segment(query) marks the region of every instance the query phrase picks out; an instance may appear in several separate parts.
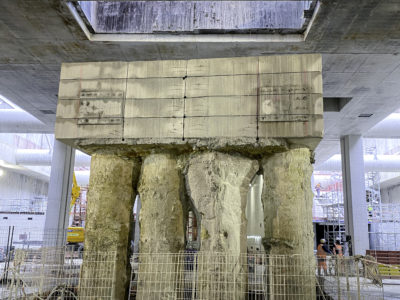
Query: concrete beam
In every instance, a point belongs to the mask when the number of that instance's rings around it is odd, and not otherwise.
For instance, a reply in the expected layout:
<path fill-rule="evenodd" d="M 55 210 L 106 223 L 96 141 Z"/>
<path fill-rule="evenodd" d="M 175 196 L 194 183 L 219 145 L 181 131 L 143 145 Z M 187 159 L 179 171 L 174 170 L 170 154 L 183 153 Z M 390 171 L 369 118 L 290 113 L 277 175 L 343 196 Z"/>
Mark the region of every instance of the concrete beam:
<path fill-rule="evenodd" d="M 0 133 L 54 133 L 54 128 L 43 123 L 34 117 L 24 111 L 15 111 L 11 110 L 3 111 L 0 110 Z"/>

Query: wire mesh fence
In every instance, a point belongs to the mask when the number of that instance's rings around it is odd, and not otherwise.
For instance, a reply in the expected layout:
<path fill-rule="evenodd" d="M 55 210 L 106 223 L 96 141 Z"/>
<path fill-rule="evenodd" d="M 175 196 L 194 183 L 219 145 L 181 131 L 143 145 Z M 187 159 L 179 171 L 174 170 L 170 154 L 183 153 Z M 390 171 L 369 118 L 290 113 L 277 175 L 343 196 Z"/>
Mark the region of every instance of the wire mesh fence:
<path fill-rule="evenodd" d="M 384 299 L 384 293 L 382 279 L 379 269 L 379 264 L 372 257 L 370 258 L 361 256 L 357 257 L 351 257 L 331 256 L 326 259 L 327 270 L 322 275 L 317 277 L 317 284 L 322 294 L 319 299 L 360 299 L 365 300 Z"/>
<path fill-rule="evenodd" d="M 142 254 L 132 257 L 131 262 L 132 269 L 129 299 L 234 299 L 276 299 L 363 299 L 383 299 L 383 287 L 376 261 L 350 257 L 337 257 L 327 259 L 327 269 L 324 274 L 318 275 L 315 260 L 310 261 L 299 255 L 236 255 L 221 253 L 192 253 L 164 254 L 154 253 Z"/>
<path fill-rule="evenodd" d="M 133 256 L 131 260 L 131 279 L 129 285 L 129 299 L 193 299 L 239 299 L 248 300 L 285 299 L 289 300 L 300 299 L 354 299 L 361 300 L 384 299 L 380 264 L 372 256 L 348 257 L 330 256 L 326 257 L 326 268 L 319 272 L 317 263 L 300 255 L 277 255 L 192 252 L 180 253 L 143 253 Z M 113 251 L 100 252 L 78 251 L 72 247 L 53 248 L 49 247 L 18 249 L 13 250 L 8 268 L 3 268 L 0 279 L 0 299 L 64 300 L 75 299 L 115 299 L 116 282 L 120 277 L 116 273 L 117 253 Z"/>
<path fill-rule="evenodd" d="M 13 258 L 9 267 L 2 275 L 0 282 L 0 299 L 33 299 L 37 300 L 68 299 L 113 299 L 113 293 L 114 267 L 116 259 L 116 252 L 87 252 L 83 253 L 67 247 L 61 248 L 21 249 L 14 250 Z M 82 276 L 85 269 L 85 265 L 90 265 L 92 270 L 94 265 L 97 272 L 87 272 Z"/>

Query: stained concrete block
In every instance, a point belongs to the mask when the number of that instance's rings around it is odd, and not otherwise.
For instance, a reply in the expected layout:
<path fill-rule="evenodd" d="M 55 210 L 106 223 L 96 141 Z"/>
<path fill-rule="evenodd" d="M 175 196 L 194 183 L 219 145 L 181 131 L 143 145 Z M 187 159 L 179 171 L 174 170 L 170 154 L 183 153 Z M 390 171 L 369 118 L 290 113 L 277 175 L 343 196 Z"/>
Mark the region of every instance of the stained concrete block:
<path fill-rule="evenodd" d="M 273 255 L 298 255 L 297 257 L 293 256 L 293 262 L 287 261 L 287 265 L 293 264 L 293 268 L 277 268 L 273 274 L 277 280 L 289 271 L 285 285 L 288 290 L 287 294 L 300 294 L 297 299 L 312 299 L 315 295 L 315 277 L 313 248 L 314 235 L 312 225 L 312 208 L 313 194 L 311 190 L 311 181 L 312 167 L 310 161 L 310 149 L 300 148 L 277 154 L 263 159 L 262 164 L 264 176 L 264 186 L 262 196 L 264 211 L 264 217 L 265 237 L 262 242 L 267 253 Z M 272 294 L 276 294 L 277 299 L 282 299 L 287 296 L 279 296 L 279 290 L 271 290 Z"/>
<path fill-rule="evenodd" d="M 92 79 L 90 80 L 62 80 L 60 81 L 58 97 L 60 99 L 78 99 L 87 98 L 86 94 L 87 95 L 91 93 L 93 96 L 90 98 L 99 99 L 123 99 L 124 97 L 126 86 L 126 79 Z"/>
<path fill-rule="evenodd" d="M 259 73 L 285 73 L 318 72 L 322 71 L 321 54 L 304 54 L 302 55 L 262 56 L 235 58 L 197 59 L 188 61 L 188 76 L 206 76 L 229 75 L 258 74 Z"/>
<path fill-rule="evenodd" d="M 323 115 L 323 101 L 322 94 L 273 94 L 271 95 L 260 95 L 260 106 L 259 108 L 261 117 L 267 119 L 271 115 L 273 116 L 278 115 L 282 116 L 283 121 L 285 115 Z"/>
<path fill-rule="evenodd" d="M 256 74 L 258 73 L 258 57 L 244 57 L 240 58 L 236 58 L 233 60 L 230 58 L 202 59 L 189 60 L 187 64 L 187 76 L 191 77 L 208 76 L 231 75 Z"/>
<path fill-rule="evenodd" d="M 106 78 L 104 79 L 113 78 L 127 78 L 127 69 L 128 63 L 119 61 L 115 62 L 101 62 L 79 63 L 63 63 L 61 67 L 61 72 L 60 79 L 93 79 Z"/>
<path fill-rule="evenodd" d="M 132 138 L 139 138 L 156 139 L 161 140 L 165 138 L 175 138 L 182 139 L 183 135 L 183 118 L 127 118 L 124 122 L 124 138 L 128 139 Z"/>
<path fill-rule="evenodd" d="M 78 116 L 79 109 L 80 105 L 80 100 L 77 99 L 73 100 L 63 100 L 59 99 L 58 101 L 56 115 L 59 119 L 65 118 L 63 119 L 70 119 L 77 118 Z"/>
<path fill-rule="evenodd" d="M 253 142 L 252 138 L 258 138 L 259 143 L 270 144 L 270 139 L 296 139 L 296 145 L 302 139 L 317 139 L 323 136 L 323 121 L 321 61 L 320 55 L 288 55 L 278 56 L 166 61 L 136 62 L 128 62 L 125 69 L 124 64 L 101 63 L 73 64 L 70 69 L 66 64 L 60 85 L 59 96 L 60 101 L 56 122 L 69 123 L 66 132 L 57 128 L 57 137 L 71 144 L 76 144 L 73 139 L 79 139 L 80 144 L 95 144 L 104 138 L 107 144 L 154 144 L 166 146 L 172 142 L 176 145 L 189 146 L 207 145 L 214 147 L 216 138 L 226 138 L 217 144 L 232 147 L 241 147 L 246 139 L 248 144 Z M 316 144 L 304 142 L 299 144 L 313 148 Z M 73 72 L 81 72 L 85 65 L 89 68 L 76 75 L 72 76 Z M 110 72 L 115 69 L 116 74 L 111 76 Z M 110 125 L 110 128 L 100 127 Z"/>
<path fill-rule="evenodd" d="M 247 137 L 257 137 L 257 124 L 255 116 L 226 116 L 222 117 L 188 117 L 184 119 L 184 134 L 185 138 L 209 138 L 224 137 L 228 138 Z M 225 141 L 229 144 L 229 140 Z"/>
<path fill-rule="evenodd" d="M 108 122 L 108 123 L 88 125 L 78 125 L 78 119 L 68 119 L 56 118 L 55 134 L 59 140 L 63 141 L 82 139 L 107 139 L 112 138 L 121 140 L 122 136 L 122 123 L 120 119 L 109 118 L 101 119 L 104 122 Z M 114 124 L 114 119 L 117 124 Z M 98 121 L 96 118 L 96 122 Z"/>
<path fill-rule="evenodd" d="M 151 118 L 178 117 L 183 118 L 184 112 L 184 99 L 127 99 L 125 103 L 125 118 Z"/>
<path fill-rule="evenodd" d="M 117 100 L 111 99 L 89 99 L 85 100 L 79 100 L 80 106 L 79 104 L 78 118 L 94 118 L 99 119 L 99 115 L 102 118 L 113 118 L 122 117 L 122 101 L 118 99 Z"/>
<path fill-rule="evenodd" d="M 185 176 L 187 194 L 201 219 L 199 221 L 201 230 L 200 239 L 200 252 L 228 253 L 237 264 L 232 270 L 239 282 L 245 282 L 245 277 L 241 278 L 245 264 L 241 255 L 246 253 L 246 221 L 245 210 L 249 185 L 258 168 L 258 162 L 247 158 L 214 152 L 196 153 L 189 159 Z M 213 290 L 210 286 L 214 280 L 224 281 L 223 275 L 218 274 L 218 264 L 209 264 L 207 269 L 198 270 L 199 284 L 199 293 L 203 293 L 211 299 L 220 299 L 220 294 Z M 246 285 L 238 284 L 235 299 L 245 299 Z M 201 280 L 202 276 L 208 276 L 206 280 Z"/>
<path fill-rule="evenodd" d="M 322 77 L 320 72 L 300 72 L 298 73 L 282 73 L 264 74 L 260 74 L 258 79 L 260 91 L 260 94 L 266 95 L 275 94 L 311 94 L 315 93 L 318 94 L 322 94 Z"/>
<path fill-rule="evenodd" d="M 188 61 L 182 60 L 164 60 L 160 61 L 137 61 L 128 63 L 128 78 L 152 78 L 175 77 L 180 77 L 181 79 L 186 76 L 186 72 Z"/>
<path fill-rule="evenodd" d="M 319 137 L 323 135 L 323 121 L 322 117 L 314 116 L 309 116 L 305 119 L 301 121 L 294 121 L 298 120 L 296 115 L 296 119 L 292 121 L 279 121 L 279 119 L 275 121 L 263 122 L 260 116 L 259 129 L 259 138 L 272 138 L 277 137 L 296 138 Z"/>
<path fill-rule="evenodd" d="M 147 78 L 145 79 L 128 79 L 127 84 L 127 93 L 126 95 L 127 99 L 151 99 L 180 98 L 184 97 L 185 84 L 183 78 Z"/>
<path fill-rule="evenodd" d="M 196 116 L 204 117 L 209 116 L 255 116 L 257 113 L 257 96 L 231 96 L 229 97 L 223 96 L 221 97 L 212 97 L 190 98 L 186 98 L 185 105 L 185 114 L 187 117 Z"/>
<path fill-rule="evenodd" d="M 220 96 L 230 96 L 253 95 L 257 95 L 257 75 L 235 75 L 235 76 L 193 77 L 188 77 L 186 80 L 186 96 L 190 98 L 193 97 Z"/>
<path fill-rule="evenodd" d="M 96 251 L 100 261 L 102 257 L 102 252 L 109 251 L 116 251 L 113 284 L 114 287 L 112 299 L 125 299 L 125 292 L 129 283 L 128 260 L 129 236 L 132 213 L 132 209 L 135 196 L 135 192 L 132 187 L 136 185 L 140 169 L 140 165 L 137 161 L 123 159 L 115 155 L 93 154 L 91 161 L 90 188 L 87 196 L 88 200 L 85 230 L 85 249 L 81 277 L 82 281 L 88 289 L 82 288 L 80 296 L 84 299 L 89 296 L 101 300 L 102 292 L 104 285 L 103 278 L 97 276 L 98 268 L 97 264 L 93 263 L 86 263 Z"/>

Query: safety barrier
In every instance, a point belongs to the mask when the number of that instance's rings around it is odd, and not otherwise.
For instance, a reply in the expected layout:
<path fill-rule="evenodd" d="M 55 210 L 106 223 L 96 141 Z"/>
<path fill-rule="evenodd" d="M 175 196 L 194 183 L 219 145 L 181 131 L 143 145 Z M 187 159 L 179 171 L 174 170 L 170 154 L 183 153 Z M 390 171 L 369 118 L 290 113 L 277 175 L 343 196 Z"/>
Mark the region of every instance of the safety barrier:
<path fill-rule="evenodd" d="M 190 252 L 180 253 L 142 253 L 131 257 L 131 277 L 129 289 L 129 299 L 147 299 L 151 300 L 162 299 L 196 299 L 200 300 L 217 299 L 225 300 L 234 299 L 252 300 L 271 299 L 275 300 L 314 299 L 353 299 L 362 300 L 383 299 L 383 287 L 378 263 L 371 257 L 327 257 L 326 262 L 327 268 L 319 276 L 318 265 L 312 256 L 308 259 L 298 255 L 279 255 Z M 115 274 L 116 252 L 112 251 L 100 252 L 78 251 L 70 247 L 56 248 L 45 247 L 34 249 L 17 249 L 10 252 L 9 267 L 2 269 L 0 284 L 0 299 L 70 300 L 75 299 L 113 299 L 115 294 L 115 284 L 119 274 Z"/>

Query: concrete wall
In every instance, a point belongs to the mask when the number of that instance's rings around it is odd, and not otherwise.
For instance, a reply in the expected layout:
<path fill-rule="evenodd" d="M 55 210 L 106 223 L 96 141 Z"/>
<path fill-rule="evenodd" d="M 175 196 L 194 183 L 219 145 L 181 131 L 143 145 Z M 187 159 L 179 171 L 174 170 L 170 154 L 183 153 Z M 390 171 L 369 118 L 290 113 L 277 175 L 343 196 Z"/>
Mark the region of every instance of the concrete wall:
<path fill-rule="evenodd" d="M 38 231 L 44 228 L 45 220 L 45 215 L 24 214 L 20 214 L 0 213 L 0 241 L 6 241 L 5 235 L 8 226 L 14 226 L 19 229 L 22 228 L 22 229 Z"/>
<path fill-rule="evenodd" d="M 387 204 L 400 204 L 400 185 L 397 185 L 382 189 L 381 190 L 381 202 Z"/>
<path fill-rule="evenodd" d="M 57 139 L 74 145 L 103 144 L 195 144 L 214 148 L 239 145 L 250 145 L 257 148 L 261 145 L 282 144 L 282 139 L 310 138 L 301 142 L 306 144 L 313 138 L 319 141 L 323 134 L 321 56 L 313 55 L 268 56 L 222 59 L 176 60 L 172 61 L 71 63 L 62 65 L 55 135 Z"/>
<path fill-rule="evenodd" d="M 4 172 L 3 176 L 0 176 L 0 200 L 32 199 L 35 197 L 47 197 L 48 187 L 48 183 L 28 176 L 13 172 L 8 169 L 1 168 Z"/>

